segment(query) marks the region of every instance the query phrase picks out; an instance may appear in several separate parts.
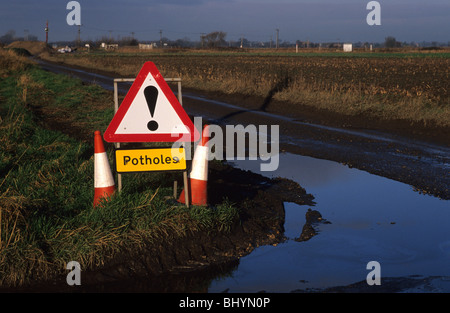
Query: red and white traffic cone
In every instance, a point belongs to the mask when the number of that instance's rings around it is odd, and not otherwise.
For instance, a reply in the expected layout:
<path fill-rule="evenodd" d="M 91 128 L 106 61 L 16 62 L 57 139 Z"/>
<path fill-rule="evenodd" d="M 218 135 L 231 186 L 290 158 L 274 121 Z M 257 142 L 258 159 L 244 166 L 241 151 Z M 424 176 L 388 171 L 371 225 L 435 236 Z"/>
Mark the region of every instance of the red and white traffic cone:
<path fill-rule="evenodd" d="M 94 186 L 95 190 L 94 195 L 94 207 L 98 205 L 102 199 L 107 199 L 113 195 L 116 189 L 112 172 L 110 167 L 108 158 L 105 150 L 103 140 L 100 131 L 95 131 L 94 134 L 95 135 L 94 140 Z"/>
<path fill-rule="evenodd" d="M 205 125 L 203 129 L 202 138 L 202 142 L 196 148 L 193 159 L 191 169 L 189 176 L 190 180 L 190 195 L 189 200 L 192 205 L 207 206 L 207 190 L 208 168 L 208 154 L 209 150 L 208 146 L 209 134 L 209 130 L 208 125 Z M 185 203 L 185 191 L 183 190 L 178 200 L 181 203 Z"/>

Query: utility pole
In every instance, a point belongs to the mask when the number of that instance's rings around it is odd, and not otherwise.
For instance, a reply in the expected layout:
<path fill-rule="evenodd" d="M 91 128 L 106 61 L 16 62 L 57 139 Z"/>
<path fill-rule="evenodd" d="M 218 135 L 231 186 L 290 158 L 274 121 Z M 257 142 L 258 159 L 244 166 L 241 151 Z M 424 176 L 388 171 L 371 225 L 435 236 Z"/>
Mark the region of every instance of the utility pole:
<path fill-rule="evenodd" d="M 201 46 L 203 49 L 204 45 L 204 40 L 206 33 L 201 33 Z"/>
<path fill-rule="evenodd" d="M 160 32 L 160 45 L 162 48 L 162 30 L 160 30 L 159 34 Z"/>
<path fill-rule="evenodd" d="M 280 48 L 279 47 L 279 30 L 277 27 L 276 32 L 277 32 L 276 35 L 276 49 Z"/>
<path fill-rule="evenodd" d="M 81 44 L 81 25 L 82 24 L 78 25 L 78 33 L 77 44 L 78 48 Z"/>
<path fill-rule="evenodd" d="M 46 35 L 46 44 L 48 44 L 48 35 L 49 29 L 48 24 L 48 20 L 47 20 L 45 29 Z"/>

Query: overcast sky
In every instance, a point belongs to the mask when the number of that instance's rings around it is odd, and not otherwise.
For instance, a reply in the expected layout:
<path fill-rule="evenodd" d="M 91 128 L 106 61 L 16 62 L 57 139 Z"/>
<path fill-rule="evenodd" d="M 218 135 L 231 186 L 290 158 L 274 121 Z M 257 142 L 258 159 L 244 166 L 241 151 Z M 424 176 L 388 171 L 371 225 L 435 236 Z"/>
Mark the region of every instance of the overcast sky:
<path fill-rule="evenodd" d="M 275 40 L 276 33 L 275 29 L 279 29 L 279 37 L 281 41 L 309 40 L 315 42 L 345 41 L 350 42 L 383 42 L 385 37 L 393 36 L 399 41 L 412 42 L 431 41 L 450 42 L 450 0 L 380 0 L 381 10 L 381 26 L 369 26 L 366 22 L 368 0 L 183 0 L 131 0 L 127 1 L 111 0 L 80 0 L 81 10 L 81 36 L 83 40 L 97 40 L 103 36 L 122 37 L 134 35 L 138 40 L 158 40 L 160 28 L 164 37 L 174 40 L 183 38 L 198 41 L 201 33 L 208 33 L 214 31 L 223 31 L 227 33 L 226 40 L 237 40 L 242 36 L 250 40 L 263 41 Z M 11 30 L 16 30 L 16 37 L 23 37 L 26 29 L 40 40 L 45 40 L 45 22 L 49 21 L 49 42 L 76 39 L 78 27 L 67 25 L 66 18 L 70 11 L 66 9 L 68 1 L 54 0 L 14 0 L 8 1 L 0 0 L 0 36 Z"/>

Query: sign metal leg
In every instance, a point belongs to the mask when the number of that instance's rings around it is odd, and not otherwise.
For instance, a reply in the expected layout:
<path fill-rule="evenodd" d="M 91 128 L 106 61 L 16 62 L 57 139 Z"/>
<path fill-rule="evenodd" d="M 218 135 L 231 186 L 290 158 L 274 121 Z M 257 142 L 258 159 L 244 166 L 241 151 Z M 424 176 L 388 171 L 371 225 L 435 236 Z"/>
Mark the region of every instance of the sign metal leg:
<path fill-rule="evenodd" d="M 190 207 L 189 202 L 189 191 L 188 178 L 187 171 L 184 171 L 183 174 L 184 183 L 185 197 L 185 202 L 188 209 Z"/>

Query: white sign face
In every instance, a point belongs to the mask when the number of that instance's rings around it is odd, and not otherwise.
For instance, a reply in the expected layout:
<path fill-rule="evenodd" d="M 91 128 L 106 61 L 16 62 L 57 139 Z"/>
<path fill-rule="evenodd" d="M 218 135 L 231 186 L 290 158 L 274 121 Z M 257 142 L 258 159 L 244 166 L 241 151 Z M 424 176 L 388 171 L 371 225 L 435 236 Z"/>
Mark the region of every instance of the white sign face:
<path fill-rule="evenodd" d="M 118 134 L 168 134 L 172 133 L 177 134 L 190 134 L 189 130 L 184 124 L 173 107 L 156 82 L 151 73 L 148 73 L 147 77 L 137 93 L 128 110 L 125 114 L 115 133 Z M 143 92 L 146 90 L 151 92 Z"/>
<path fill-rule="evenodd" d="M 142 68 L 104 134 L 104 139 L 108 142 L 173 142 L 180 141 L 182 142 L 198 140 L 199 134 L 189 117 L 156 67 L 152 62 L 146 62 Z"/>

